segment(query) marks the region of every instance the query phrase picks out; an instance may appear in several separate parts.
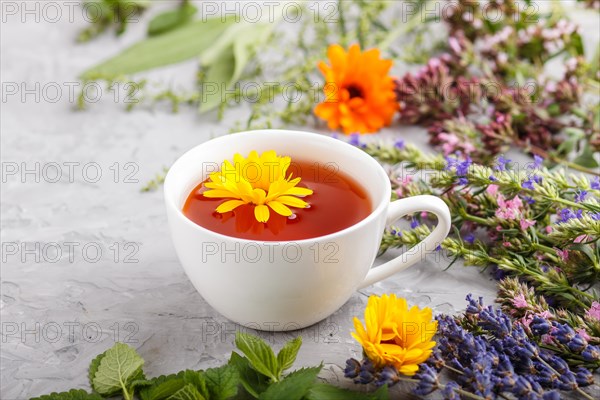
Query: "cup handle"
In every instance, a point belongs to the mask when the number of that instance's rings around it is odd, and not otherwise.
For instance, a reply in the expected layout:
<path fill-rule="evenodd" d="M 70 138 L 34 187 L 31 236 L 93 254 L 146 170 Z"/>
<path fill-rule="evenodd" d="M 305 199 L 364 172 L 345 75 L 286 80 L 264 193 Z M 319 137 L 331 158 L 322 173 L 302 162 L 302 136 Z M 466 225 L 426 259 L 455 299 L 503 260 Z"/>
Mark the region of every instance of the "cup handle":
<path fill-rule="evenodd" d="M 359 288 L 363 288 L 373 284 L 411 266 L 417 262 L 422 260 L 425 255 L 435 250 L 440 243 L 446 238 L 451 226 L 451 217 L 449 209 L 445 203 L 437 197 L 428 195 L 421 195 L 398 200 L 391 203 L 388 210 L 386 225 L 390 224 L 404 216 L 412 213 L 425 211 L 430 212 L 436 215 L 438 222 L 436 228 L 422 241 L 415 246 L 404 253 L 382 265 L 370 269 L 365 279 L 362 283 Z"/>

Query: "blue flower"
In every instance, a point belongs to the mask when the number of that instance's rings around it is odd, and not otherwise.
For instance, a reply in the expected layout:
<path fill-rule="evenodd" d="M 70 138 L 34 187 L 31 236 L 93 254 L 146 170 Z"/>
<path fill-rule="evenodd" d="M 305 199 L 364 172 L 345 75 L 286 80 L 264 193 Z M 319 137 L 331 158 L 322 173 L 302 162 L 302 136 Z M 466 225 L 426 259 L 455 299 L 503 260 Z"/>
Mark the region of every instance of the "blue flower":
<path fill-rule="evenodd" d="M 497 179 L 494 175 L 490 175 L 488 179 L 493 182 L 496 182 L 497 180 Z"/>
<path fill-rule="evenodd" d="M 581 387 L 590 386 L 590 385 L 594 384 L 594 379 L 593 375 L 591 371 L 585 368 L 579 367 L 576 373 L 575 377 L 577 384 Z"/>
<path fill-rule="evenodd" d="M 375 380 L 375 385 L 378 387 L 385 385 L 391 386 L 399 381 L 398 371 L 392 366 L 385 366 L 379 373 L 376 382 Z"/>
<path fill-rule="evenodd" d="M 588 193 L 586 190 L 581 190 L 576 193 L 574 197 L 575 202 L 580 203 L 584 201 Z"/>
<path fill-rule="evenodd" d="M 551 324 L 545 319 L 541 317 L 536 315 L 533 319 L 531 325 L 530 323 L 530 328 L 534 334 L 538 335 L 539 336 L 543 335 L 549 332 L 551 328 Z"/>
<path fill-rule="evenodd" d="M 437 371 L 428 365 L 423 363 L 420 367 L 420 371 L 414 377 L 419 380 L 417 387 L 413 391 L 413 393 L 420 396 L 424 396 L 429 394 L 435 391 L 439 387 L 438 376 Z"/>
<path fill-rule="evenodd" d="M 530 190 L 534 190 L 534 182 L 532 179 L 528 179 L 528 180 L 523 181 L 521 187 L 522 185 L 522 188 Z"/>
<path fill-rule="evenodd" d="M 349 144 L 354 145 L 352 146 L 360 147 L 361 145 L 360 139 L 360 135 L 356 133 L 350 135 Z"/>
<path fill-rule="evenodd" d="M 394 147 L 398 149 L 404 149 L 405 145 L 405 144 L 404 140 L 400 139 L 395 142 Z"/>
<path fill-rule="evenodd" d="M 559 213 L 559 218 L 558 223 L 563 223 L 569 221 L 570 219 L 581 218 L 583 214 L 583 210 L 578 210 L 574 211 L 570 209 L 562 209 Z"/>
<path fill-rule="evenodd" d="M 590 213 L 588 214 L 592 219 L 596 221 L 600 220 L 600 212 L 596 212 L 594 213 Z"/>
<path fill-rule="evenodd" d="M 542 165 L 544 160 L 541 156 L 537 155 L 534 155 L 534 162 L 532 166 L 530 167 L 533 169 L 539 169 Z"/>
<path fill-rule="evenodd" d="M 417 228 L 420 224 L 418 220 L 416 218 L 412 218 L 412 220 L 410 226 L 413 229 Z"/>
<path fill-rule="evenodd" d="M 505 156 L 501 155 L 500 155 L 494 168 L 497 171 L 506 171 L 507 169 L 507 164 L 512 161 L 503 157 Z"/>
<path fill-rule="evenodd" d="M 460 387 L 456 382 L 452 381 L 449 381 L 444 387 L 441 391 L 441 393 L 443 396 L 445 400 L 460 400 L 460 395 L 459 397 L 458 391 Z"/>
<path fill-rule="evenodd" d="M 353 379 L 357 377 L 360 372 L 361 366 L 360 362 L 353 358 L 351 358 L 346 360 L 346 366 L 344 370 L 344 375 L 345 377 Z"/>
<path fill-rule="evenodd" d="M 594 362 L 600 360 L 600 348 L 597 346 L 592 345 L 588 345 L 583 351 L 581 354 L 584 359 L 585 360 L 589 362 Z"/>
<path fill-rule="evenodd" d="M 524 200 L 529 204 L 534 204 L 536 202 L 532 197 L 528 196 L 523 196 L 523 200 Z"/>
<path fill-rule="evenodd" d="M 466 234 L 464 237 L 465 242 L 470 243 L 468 244 L 473 244 L 475 240 L 475 236 L 471 233 Z"/>
<path fill-rule="evenodd" d="M 465 176 L 467 175 L 472 164 L 472 161 L 470 157 L 466 157 L 468 158 L 462 162 L 459 163 L 456 167 L 456 171 L 457 175 L 461 176 Z"/>
<path fill-rule="evenodd" d="M 593 181 L 590 182 L 590 187 L 595 190 L 600 190 L 600 177 L 596 176 Z"/>

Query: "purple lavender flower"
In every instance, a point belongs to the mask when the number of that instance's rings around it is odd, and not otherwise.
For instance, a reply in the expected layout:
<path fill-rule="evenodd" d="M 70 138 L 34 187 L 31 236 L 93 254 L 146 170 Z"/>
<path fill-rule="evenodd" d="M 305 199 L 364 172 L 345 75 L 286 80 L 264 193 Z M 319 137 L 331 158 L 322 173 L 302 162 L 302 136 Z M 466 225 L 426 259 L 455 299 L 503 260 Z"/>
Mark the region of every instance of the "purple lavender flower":
<path fill-rule="evenodd" d="M 420 396 L 424 396 L 429 394 L 435 391 L 439 386 L 438 375 L 436 370 L 426 364 L 422 364 L 419 372 L 414 376 L 419 380 L 419 384 L 417 386 L 413 391 L 413 393 Z"/>
<path fill-rule="evenodd" d="M 596 176 L 593 181 L 590 182 L 590 187 L 595 190 L 600 190 L 600 177 Z"/>
<path fill-rule="evenodd" d="M 412 218 L 411 223 L 410 225 L 412 229 L 413 229 L 417 228 L 420 224 L 418 220 L 416 218 Z"/>
<path fill-rule="evenodd" d="M 445 400 L 460 400 L 460 395 L 459 397 L 458 391 L 460 387 L 456 382 L 452 381 L 449 381 L 444 387 L 441 391 L 441 393 L 443 396 Z"/>
<path fill-rule="evenodd" d="M 504 155 L 500 155 L 497 160 L 497 162 L 494 168 L 497 171 L 506 171 L 508 163 L 512 161 L 511 160 L 504 157 Z"/>
<path fill-rule="evenodd" d="M 530 190 L 534 190 L 534 183 L 533 179 L 529 179 L 524 181 L 523 180 L 521 187 L 522 185 L 522 188 Z"/>
<path fill-rule="evenodd" d="M 400 139 L 395 142 L 394 147 L 401 150 L 402 149 L 404 149 L 405 145 L 405 144 L 404 140 Z"/>
<path fill-rule="evenodd" d="M 354 146 L 359 147 L 361 146 L 360 137 L 360 135 L 356 133 L 350 135 L 350 138 L 348 143 Z"/>
<path fill-rule="evenodd" d="M 580 203 L 584 201 L 588 193 L 586 190 L 581 190 L 576 193 L 574 197 L 575 202 Z"/>
<path fill-rule="evenodd" d="M 534 162 L 531 168 L 534 169 L 539 169 L 542 165 L 544 160 L 541 156 L 537 155 L 534 155 Z"/>
<path fill-rule="evenodd" d="M 472 164 L 472 161 L 470 157 L 467 157 L 465 161 L 461 162 L 456 165 L 456 172 L 458 176 L 465 176 L 467 175 Z"/>
<path fill-rule="evenodd" d="M 475 236 L 471 233 L 466 234 L 464 237 L 465 242 L 470 243 L 468 244 L 473 244 L 475 240 Z"/>
<path fill-rule="evenodd" d="M 357 377 L 360 372 L 361 368 L 361 366 L 360 362 L 353 358 L 351 358 L 346 360 L 346 366 L 344 370 L 344 375 L 345 377 L 353 379 Z"/>
<path fill-rule="evenodd" d="M 523 196 L 523 200 L 524 200 L 529 204 L 535 204 L 536 201 L 531 197 L 529 196 Z"/>
<path fill-rule="evenodd" d="M 562 209 L 559 213 L 559 217 L 558 221 L 559 223 L 563 223 L 576 218 L 578 219 L 582 217 L 583 213 L 583 211 L 582 210 L 578 210 L 574 211 L 570 209 Z"/>
<path fill-rule="evenodd" d="M 496 182 L 497 180 L 497 179 L 494 175 L 490 175 L 488 179 L 493 182 Z"/>
<path fill-rule="evenodd" d="M 590 213 L 588 214 L 592 219 L 596 221 L 600 220 L 600 212 L 593 212 L 595 213 Z"/>

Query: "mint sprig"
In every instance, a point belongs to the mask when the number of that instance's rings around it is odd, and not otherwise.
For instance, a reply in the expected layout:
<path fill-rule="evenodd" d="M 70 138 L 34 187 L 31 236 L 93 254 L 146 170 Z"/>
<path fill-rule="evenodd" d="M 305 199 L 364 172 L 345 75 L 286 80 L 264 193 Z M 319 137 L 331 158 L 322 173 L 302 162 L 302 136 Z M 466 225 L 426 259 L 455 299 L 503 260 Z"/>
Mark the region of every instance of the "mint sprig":
<path fill-rule="evenodd" d="M 133 348 L 125 344 L 118 343 L 92 360 L 88 374 L 93 393 L 74 389 L 67 392 L 46 394 L 33 400 L 101 400 L 107 397 L 118 397 L 128 400 L 138 399 L 143 400 L 245 400 L 249 399 L 268 400 L 384 400 L 389 398 L 385 387 L 372 394 L 354 392 L 336 387 L 319 381 L 317 377 L 322 368 L 322 364 L 316 367 L 302 368 L 286 374 L 296 360 L 302 341 L 299 337 L 288 342 L 277 353 L 263 340 L 250 334 L 238 333 L 235 342 L 242 355 L 233 351 L 228 363 L 220 367 L 203 370 L 186 370 L 173 374 L 146 379 L 142 368 L 145 361 Z"/>

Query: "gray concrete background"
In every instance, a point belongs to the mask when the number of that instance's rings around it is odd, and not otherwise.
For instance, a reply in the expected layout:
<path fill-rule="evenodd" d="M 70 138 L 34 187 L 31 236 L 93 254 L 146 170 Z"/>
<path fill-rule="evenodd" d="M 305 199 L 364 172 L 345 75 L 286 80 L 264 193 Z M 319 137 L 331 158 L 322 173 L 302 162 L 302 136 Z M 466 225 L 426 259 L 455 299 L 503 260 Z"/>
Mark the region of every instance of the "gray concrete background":
<path fill-rule="evenodd" d="M 140 187 L 189 148 L 228 131 L 244 114 L 244 107 L 230 112 L 222 123 L 213 115 L 198 116 L 194 110 L 184 108 L 176 115 L 163 108 L 142 107 L 126 113 L 121 100 L 104 91 L 101 100 L 82 112 L 75 111 L 69 87 L 78 88 L 77 74 L 143 37 L 148 14 L 119 40 L 109 33 L 88 44 L 75 44 L 74 37 L 85 24 L 78 7 L 70 19 L 62 3 L 63 16 L 55 21 L 50 9 L 43 10 L 44 2 L 38 3 L 38 15 L 5 15 L 8 1 L 4 1 L 1 39 L 3 95 L 1 118 L 2 196 L 1 200 L 3 259 L 1 274 L 1 399 L 18 399 L 71 388 L 87 388 L 87 368 L 92 358 L 107 349 L 117 340 L 132 344 L 144 358 L 146 375 L 154 376 L 191 368 L 198 369 L 221 365 L 233 349 L 234 332 L 240 328 L 212 310 L 191 285 L 180 266 L 169 237 L 161 190 L 142 194 Z M 435 313 L 452 313 L 464 309 L 464 296 L 470 292 L 493 301 L 496 284 L 478 270 L 458 264 L 444 272 L 447 261 L 431 258 L 408 270 L 355 294 L 339 311 L 324 321 L 301 332 L 260 334 L 276 346 L 298 333 L 305 338 L 296 366 L 326 364 L 322 376 L 332 382 L 347 385 L 340 370 L 349 356 L 360 356 L 360 346 L 350 338 L 353 316 L 361 316 L 369 294 L 396 293 L 415 305 L 431 307 Z M 196 69 L 195 60 L 149 73 L 150 79 L 161 84 L 191 87 Z M 426 133 L 421 129 L 395 126 L 373 138 L 391 140 L 392 133 L 426 148 Z M 580 21 L 593 29 L 597 21 L 593 13 Z M 13 2 L 19 7 L 34 9 L 36 2 Z M 5 89 L 18 85 L 17 94 L 9 94 Z M 57 164 L 63 176 L 52 184 L 57 172 Z M 15 167 L 17 174 L 6 175 Z M 97 261 L 96 248 L 102 248 Z M 311 125 L 306 130 L 319 130 Z"/>

